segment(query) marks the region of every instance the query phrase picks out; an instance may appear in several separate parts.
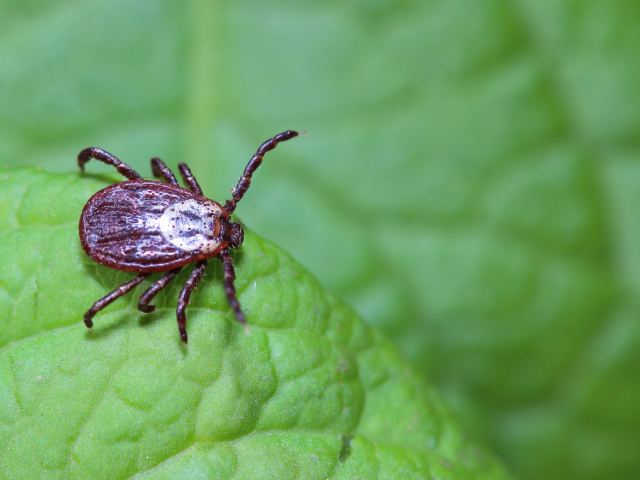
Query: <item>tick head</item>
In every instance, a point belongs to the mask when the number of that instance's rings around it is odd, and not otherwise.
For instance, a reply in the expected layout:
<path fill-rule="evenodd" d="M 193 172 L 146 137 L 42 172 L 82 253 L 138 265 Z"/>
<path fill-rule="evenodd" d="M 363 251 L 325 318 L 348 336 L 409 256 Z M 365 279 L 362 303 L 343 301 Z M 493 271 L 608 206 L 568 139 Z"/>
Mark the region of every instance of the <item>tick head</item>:
<path fill-rule="evenodd" d="M 224 240 L 228 242 L 230 248 L 238 248 L 243 243 L 244 237 L 244 231 L 239 223 L 235 222 L 224 221 L 226 227 L 224 230 Z"/>

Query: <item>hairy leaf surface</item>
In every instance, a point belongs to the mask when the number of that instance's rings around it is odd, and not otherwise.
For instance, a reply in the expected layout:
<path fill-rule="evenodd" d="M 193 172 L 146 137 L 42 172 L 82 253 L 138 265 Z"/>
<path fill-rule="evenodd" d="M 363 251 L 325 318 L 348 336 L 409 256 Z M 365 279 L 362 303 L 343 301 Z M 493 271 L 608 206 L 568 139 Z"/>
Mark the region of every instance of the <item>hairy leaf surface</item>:
<path fill-rule="evenodd" d="M 235 252 L 239 295 L 250 325 L 246 330 L 236 321 L 223 292 L 220 263 L 213 260 L 187 311 L 190 343 L 183 348 L 175 322 L 176 295 L 189 274 L 185 271 L 158 298 L 156 315 L 143 315 L 136 310 L 137 298 L 150 285 L 148 281 L 98 314 L 92 331 L 86 330 L 81 317 L 92 302 L 135 275 L 105 268 L 90 260 L 80 247 L 77 222 L 86 198 L 107 184 L 93 176 L 51 174 L 22 169 L 0 169 L 0 478 L 244 478 L 321 479 L 386 478 L 499 479 L 508 477 L 497 463 L 466 438 L 436 392 L 411 371 L 391 344 L 362 323 L 351 309 L 323 290 L 310 274 L 277 247 L 249 232 L 242 248 Z"/>

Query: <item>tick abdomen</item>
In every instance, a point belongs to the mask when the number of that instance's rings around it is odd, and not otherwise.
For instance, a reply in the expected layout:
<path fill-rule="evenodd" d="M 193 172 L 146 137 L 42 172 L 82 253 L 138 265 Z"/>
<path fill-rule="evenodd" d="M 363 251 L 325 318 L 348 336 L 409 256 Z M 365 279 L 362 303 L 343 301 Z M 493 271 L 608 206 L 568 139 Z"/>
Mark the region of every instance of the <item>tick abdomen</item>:
<path fill-rule="evenodd" d="M 80 220 L 80 234 L 83 247 L 89 256 L 102 264 L 123 270 L 145 273 L 165 271 L 202 259 L 215 256 L 228 244 L 219 237 L 220 229 L 220 219 L 228 216 L 218 203 L 177 186 L 153 181 L 132 181 L 112 185 L 97 193 L 86 205 Z"/>

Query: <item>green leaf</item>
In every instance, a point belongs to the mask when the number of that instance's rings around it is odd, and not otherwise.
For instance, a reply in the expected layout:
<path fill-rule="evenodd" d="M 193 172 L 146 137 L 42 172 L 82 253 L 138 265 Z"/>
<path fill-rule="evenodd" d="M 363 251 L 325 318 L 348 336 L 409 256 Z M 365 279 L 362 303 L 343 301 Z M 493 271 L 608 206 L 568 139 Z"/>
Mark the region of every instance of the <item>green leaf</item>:
<path fill-rule="evenodd" d="M 635 0 L 274 0 L 270 1 L 68 0 L 4 0 L 0 14 L 0 163 L 71 171 L 79 149 L 94 145 L 107 149 L 146 175 L 149 157 L 158 155 L 172 167 L 186 160 L 210 198 L 224 200 L 259 143 L 287 127 L 310 132 L 270 152 L 237 212 L 256 232 L 282 246 L 371 323 L 388 334 L 517 473 L 528 479 L 587 480 L 636 477 L 640 467 L 640 301 L 640 61 L 640 4 Z"/>
<path fill-rule="evenodd" d="M 183 348 L 174 318 L 177 295 L 189 272 L 185 272 L 157 297 L 157 315 L 143 315 L 136 310 L 137 298 L 148 286 L 148 281 L 95 316 L 92 332 L 85 328 L 81 315 L 97 299 L 134 275 L 102 267 L 87 257 L 79 242 L 77 221 L 87 198 L 110 182 L 91 175 L 46 173 L 23 169 L 0 169 L 0 445 L 0 478 L 251 478 L 404 478 L 489 479 L 508 478 L 501 466 L 466 438 L 437 394 L 412 372 L 387 340 L 363 324 L 346 305 L 325 292 L 308 273 L 279 248 L 249 232 L 242 248 L 235 252 L 239 300 L 248 313 L 249 328 L 245 329 L 235 319 L 224 294 L 220 264 L 213 260 L 188 309 L 189 347 Z"/>

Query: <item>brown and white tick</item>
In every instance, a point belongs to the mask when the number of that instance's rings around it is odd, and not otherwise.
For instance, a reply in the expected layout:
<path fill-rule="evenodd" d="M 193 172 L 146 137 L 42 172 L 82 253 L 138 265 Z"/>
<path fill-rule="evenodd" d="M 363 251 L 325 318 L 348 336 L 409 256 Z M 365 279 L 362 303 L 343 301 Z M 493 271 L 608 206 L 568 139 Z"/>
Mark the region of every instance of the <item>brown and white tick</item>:
<path fill-rule="evenodd" d="M 250 160 L 232 193 L 232 199 L 226 201 L 224 206 L 203 196 L 200 186 L 185 163 L 178 164 L 187 189 L 180 187 L 171 170 L 158 158 L 150 159 L 153 175 L 168 182 L 145 180 L 133 169 L 105 151 L 98 148 L 85 148 L 78 156 L 79 167 L 84 172 L 84 165 L 92 158 L 113 166 L 129 180 L 109 186 L 93 195 L 84 207 L 79 224 L 79 232 L 82 245 L 87 254 L 99 263 L 117 270 L 135 272 L 140 274 L 99 300 L 83 315 L 87 328 L 92 328 L 95 314 L 120 297 L 126 294 L 154 272 L 167 272 L 148 288 L 140 298 L 137 309 L 148 314 L 156 309 L 151 300 L 180 272 L 184 265 L 195 262 L 196 266 L 180 292 L 177 308 L 177 321 L 182 341 L 187 344 L 186 319 L 185 310 L 192 292 L 198 284 L 207 265 L 207 258 L 218 257 L 223 264 L 226 296 L 239 322 L 246 325 L 246 320 L 236 296 L 234 267 L 229 250 L 242 245 L 244 234 L 241 225 L 232 221 L 231 215 L 251 184 L 252 175 L 262 162 L 265 153 L 275 148 L 278 143 L 298 136 L 297 132 L 288 130 L 264 142 Z"/>

